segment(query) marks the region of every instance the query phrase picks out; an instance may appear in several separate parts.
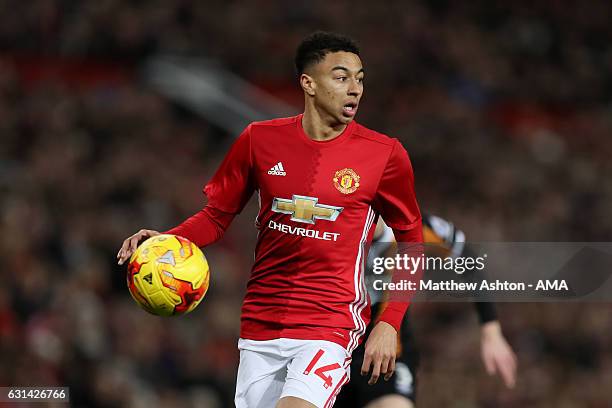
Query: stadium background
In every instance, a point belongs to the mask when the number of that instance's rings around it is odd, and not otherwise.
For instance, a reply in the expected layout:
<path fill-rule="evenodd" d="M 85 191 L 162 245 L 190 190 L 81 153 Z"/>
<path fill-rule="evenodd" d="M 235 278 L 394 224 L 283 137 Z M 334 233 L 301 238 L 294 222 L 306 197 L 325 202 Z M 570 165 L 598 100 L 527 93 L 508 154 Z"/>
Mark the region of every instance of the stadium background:
<path fill-rule="evenodd" d="M 150 58 L 162 54 L 205 57 L 292 105 L 301 106 L 301 94 L 293 76 L 292 57 L 297 42 L 316 28 L 345 32 L 360 42 L 367 74 L 365 96 L 357 120 L 402 140 L 412 157 L 421 207 L 454 221 L 474 241 L 610 241 L 612 197 L 612 104 L 612 3 L 605 1 L 571 2 L 549 1 L 492 2 L 486 1 L 375 2 L 191 1 L 122 1 L 0 0 L 0 259 L 0 385 L 70 385 L 73 407 L 231 407 L 237 360 L 239 309 L 252 257 L 255 207 L 253 201 L 220 242 L 206 250 L 214 278 L 206 301 L 188 318 L 162 319 L 149 316 L 136 307 L 125 288 L 125 268 L 115 266 L 115 254 L 123 238 L 142 227 L 166 229 L 202 207 L 201 189 L 235 136 L 184 106 L 158 94 L 143 78 L 142 68 Z M 421 407 L 609 407 L 612 387 L 612 310 L 609 304 L 503 304 L 498 307 L 504 331 L 520 358 L 517 389 L 507 392 L 497 379 L 486 376 L 479 357 L 477 322 L 469 304 L 427 304 L 414 307 L 418 341 L 424 353 L 419 392 Z"/>

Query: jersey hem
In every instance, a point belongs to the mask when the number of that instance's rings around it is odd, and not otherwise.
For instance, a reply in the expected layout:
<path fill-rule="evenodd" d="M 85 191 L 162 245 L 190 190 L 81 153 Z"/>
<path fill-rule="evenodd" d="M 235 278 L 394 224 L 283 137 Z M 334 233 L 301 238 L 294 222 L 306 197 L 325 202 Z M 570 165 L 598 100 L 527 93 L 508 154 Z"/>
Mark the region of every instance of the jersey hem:
<path fill-rule="evenodd" d="M 273 334 L 269 333 L 253 332 L 241 330 L 240 337 L 241 339 L 259 341 L 276 340 L 281 338 L 299 340 L 316 340 L 329 341 L 337 344 L 347 350 L 349 341 L 331 333 L 314 333 L 311 331 L 284 329 L 277 331 Z M 344 335 L 348 338 L 350 331 L 346 330 L 342 330 Z"/>

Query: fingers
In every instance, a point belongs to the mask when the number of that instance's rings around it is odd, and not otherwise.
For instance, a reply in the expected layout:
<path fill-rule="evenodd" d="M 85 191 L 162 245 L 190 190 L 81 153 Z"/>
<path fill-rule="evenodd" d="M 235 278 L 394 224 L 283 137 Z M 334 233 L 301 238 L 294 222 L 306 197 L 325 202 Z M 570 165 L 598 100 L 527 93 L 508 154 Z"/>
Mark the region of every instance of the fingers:
<path fill-rule="evenodd" d="M 125 240 L 117 254 L 118 262 L 119 265 L 122 265 L 126 260 L 130 258 L 132 254 L 137 250 L 138 244 L 144 237 L 148 237 L 160 234 L 156 231 L 152 230 L 147 230 L 143 229 L 138 232 Z"/>
<path fill-rule="evenodd" d="M 500 353 L 487 356 L 484 360 L 485 366 L 490 376 L 498 372 L 506 387 L 510 388 L 514 388 L 516 381 L 516 366 L 517 368 L 516 356 L 511 352 L 504 353 Z"/>
<path fill-rule="evenodd" d="M 507 388 L 514 388 L 515 382 L 515 374 L 511 367 L 507 365 L 502 365 L 504 366 L 500 366 L 500 374 Z"/>
<path fill-rule="evenodd" d="M 361 376 L 365 376 L 369 373 L 372 360 L 372 354 L 366 352 L 364 356 L 364 360 L 361 369 Z"/>
<path fill-rule="evenodd" d="M 384 377 L 384 380 L 387 381 L 391 378 L 394 373 L 395 369 L 395 359 L 393 358 L 391 359 L 390 359 L 388 367 L 386 373 Z"/>
<path fill-rule="evenodd" d="M 374 384 L 378 381 L 380 374 L 381 367 L 381 363 L 382 363 L 380 359 L 375 359 L 373 362 L 373 367 L 372 374 L 368 382 L 369 386 Z"/>
<path fill-rule="evenodd" d="M 392 355 L 376 354 L 375 353 L 366 351 L 361 369 L 361 375 L 366 376 L 372 367 L 372 373 L 368 383 L 370 385 L 376 384 L 382 374 L 385 380 L 390 379 L 395 370 L 395 359 Z"/>
<path fill-rule="evenodd" d="M 495 364 L 495 360 L 492 356 L 488 355 L 485 355 L 483 359 L 483 360 L 486 370 L 489 375 L 494 375 L 496 371 Z"/>
<path fill-rule="evenodd" d="M 138 243 L 143 236 L 144 234 L 142 231 L 137 234 L 137 235 L 130 239 L 129 248 L 131 253 L 135 252 L 138 246 Z"/>
<path fill-rule="evenodd" d="M 130 255 L 131 257 L 131 253 L 128 252 L 129 243 L 131 238 L 127 238 L 123 243 L 117 255 L 118 259 L 118 264 L 121 265 L 125 262 L 125 260 L 129 258 Z"/>
<path fill-rule="evenodd" d="M 505 384 L 509 388 L 514 388 L 516 381 L 516 358 L 513 354 L 509 354 L 505 356 L 505 357 L 503 362 L 499 364 L 499 368 L 500 374 Z"/>
<path fill-rule="evenodd" d="M 383 375 L 383 379 L 387 379 L 390 368 L 390 358 L 383 358 L 381 364 L 381 368 L 380 373 L 382 377 Z"/>
<path fill-rule="evenodd" d="M 384 322 L 380 322 L 373 329 L 366 343 L 364 361 L 361 370 L 362 377 L 366 375 L 372 367 L 372 373 L 368 383 L 370 385 L 376 384 L 381 374 L 387 379 L 391 377 L 395 369 L 395 361 L 397 346 L 397 332 L 394 327 Z"/>

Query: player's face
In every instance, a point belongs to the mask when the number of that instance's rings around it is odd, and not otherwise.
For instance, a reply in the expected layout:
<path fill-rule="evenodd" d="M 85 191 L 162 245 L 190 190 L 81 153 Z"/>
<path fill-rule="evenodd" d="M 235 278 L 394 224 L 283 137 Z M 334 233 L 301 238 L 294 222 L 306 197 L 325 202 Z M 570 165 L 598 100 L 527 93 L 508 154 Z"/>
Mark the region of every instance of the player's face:
<path fill-rule="evenodd" d="M 324 59 L 313 67 L 312 71 L 314 95 L 314 101 L 317 108 L 336 123 L 348 124 L 354 117 L 357 111 L 360 99 L 363 93 L 364 70 L 359 56 L 353 53 L 340 51 L 327 54 Z"/>

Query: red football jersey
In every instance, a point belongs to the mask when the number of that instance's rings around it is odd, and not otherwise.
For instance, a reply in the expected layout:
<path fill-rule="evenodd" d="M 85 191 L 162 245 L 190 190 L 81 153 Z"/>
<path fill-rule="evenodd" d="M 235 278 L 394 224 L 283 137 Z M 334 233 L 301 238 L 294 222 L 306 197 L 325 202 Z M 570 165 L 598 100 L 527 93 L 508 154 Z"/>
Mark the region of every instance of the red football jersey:
<path fill-rule="evenodd" d="M 328 340 L 338 343 L 352 351 L 359 343 L 369 321 L 368 297 L 363 278 L 365 249 L 371 240 L 376 219 L 380 214 L 387 224 L 397 231 L 420 229 L 421 218 L 414 192 L 413 172 L 407 152 L 397 140 L 368 129 L 352 120 L 342 134 L 330 141 L 321 142 L 310 139 L 302 129 L 302 115 L 293 117 L 253 123 L 240 135 L 211 181 L 204 188 L 209 206 L 228 214 L 238 214 L 255 191 L 259 197 L 260 209 L 256 222 L 259 231 L 254 263 L 242 310 L 241 338 L 256 340 L 283 338 Z"/>

